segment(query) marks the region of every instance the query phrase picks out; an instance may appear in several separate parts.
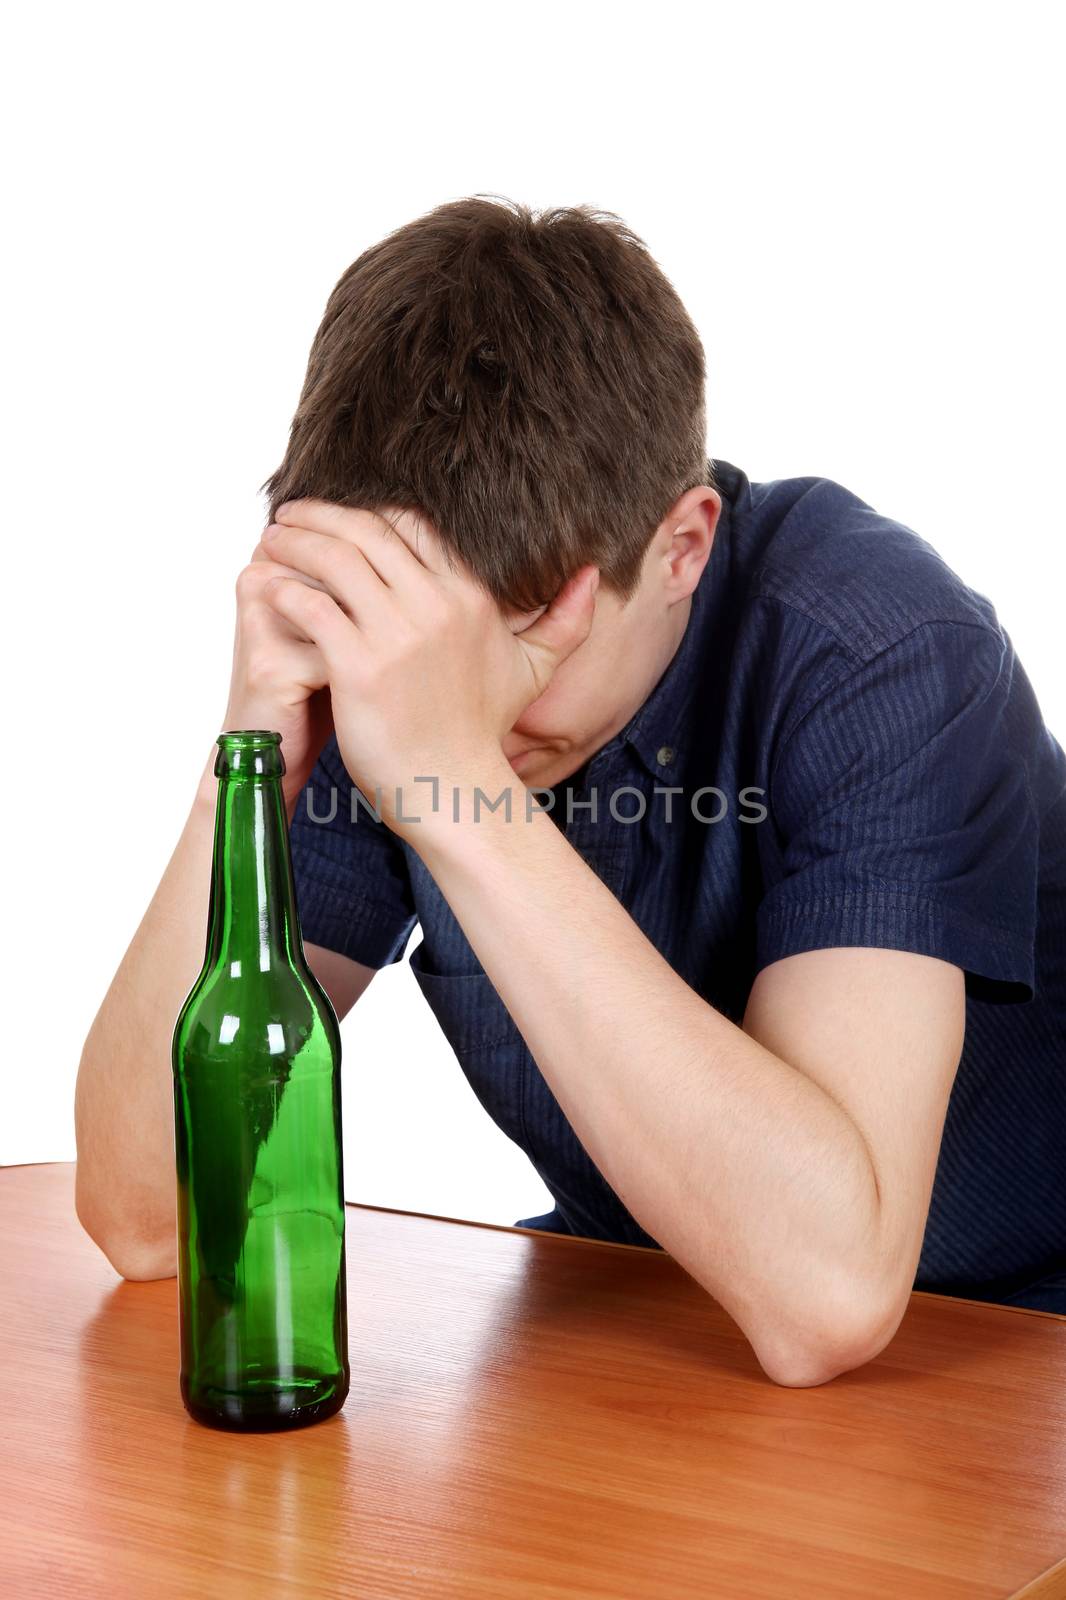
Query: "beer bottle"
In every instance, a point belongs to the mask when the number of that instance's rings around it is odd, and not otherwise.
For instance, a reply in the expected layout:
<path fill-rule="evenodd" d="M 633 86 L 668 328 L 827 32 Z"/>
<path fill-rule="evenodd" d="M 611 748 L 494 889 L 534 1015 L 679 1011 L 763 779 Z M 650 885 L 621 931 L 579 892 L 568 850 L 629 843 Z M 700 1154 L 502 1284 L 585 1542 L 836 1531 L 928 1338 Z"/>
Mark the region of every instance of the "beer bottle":
<path fill-rule="evenodd" d="M 298 921 L 281 776 L 286 771 L 276 731 L 240 731 L 220 735 L 214 771 L 219 780 L 205 965 L 178 1015 L 172 1044 L 176 1142 L 181 1392 L 188 1413 L 205 1425 L 242 1430 L 277 1430 L 320 1421 L 341 1409 L 348 1390 L 339 1028 L 331 1004 L 306 963 Z"/>

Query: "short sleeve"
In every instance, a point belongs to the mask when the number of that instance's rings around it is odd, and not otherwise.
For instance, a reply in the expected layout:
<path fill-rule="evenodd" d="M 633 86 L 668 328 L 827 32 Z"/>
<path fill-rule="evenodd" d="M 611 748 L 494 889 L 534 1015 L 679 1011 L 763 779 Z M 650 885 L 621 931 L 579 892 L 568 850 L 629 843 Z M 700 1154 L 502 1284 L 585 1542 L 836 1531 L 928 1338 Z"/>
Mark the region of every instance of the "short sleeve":
<path fill-rule="evenodd" d="M 1008 639 L 994 627 L 928 621 L 866 663 L 851 664 L 828 691 L 792 719 L 772 765 L 764 872 L 767 888 L 756 915 L 758 968 L 793 953 L 832 946 L 882 947 L 926 953 L 963 968 L 972 997 L 997 1001 L 1027 1000 L 1034 992 L 1039 830 L 1027 776 L 1030 717 L 1025 699 L 1011 690 L 1018 668 Z"/>
<path fill-rule="evenodd" d="M 325 746 L 297 803 L 289 833 L 299 916 L 304 941 L 328 948 L 374 969 L 399 960 L 417 919 L 402 845 L 362 802 L 345 768 L 333 734 Z"/>

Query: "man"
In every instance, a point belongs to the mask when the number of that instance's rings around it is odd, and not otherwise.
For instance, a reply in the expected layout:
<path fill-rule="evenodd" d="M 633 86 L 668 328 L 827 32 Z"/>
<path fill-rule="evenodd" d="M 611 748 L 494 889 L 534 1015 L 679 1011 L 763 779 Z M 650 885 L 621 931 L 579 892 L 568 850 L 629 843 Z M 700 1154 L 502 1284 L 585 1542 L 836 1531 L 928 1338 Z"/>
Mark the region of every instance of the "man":
<path fill-rule="evenodd" d="M 1066 764 L 989 602 L 968 589 L 918 537 L 835 482 L 814 476 L 760 483 L 705 453 L 703 349 L 683 307 L 640 241 L 615 219 L 581 208 L 544 214 L 478 197 L 438 208 L 364 253 L 337 284 L 316 337 L 285 460 L 268 483 L 272 519 L 238 585 L 238 626 L 226 727 L 275 727 L 283 733 L 297 890 L 309 956 L 341 1015 L 422 925 L 411 966 L 484 1107 L 533 1160 L 557 1204 L 532 1225 L 665 1247 L 735 1316 L 772 1380 L 815 1385 L 873 1357 L 894 1334 L 913 1286 L 1066 1311 Z M 169 1026 L 201 958 L 212 788 L 208 763 L 184 835 L 88 1037 L 78 1083 L 78 1214 L 120 1270 L 134 1278 L 174 1272 Z"/>

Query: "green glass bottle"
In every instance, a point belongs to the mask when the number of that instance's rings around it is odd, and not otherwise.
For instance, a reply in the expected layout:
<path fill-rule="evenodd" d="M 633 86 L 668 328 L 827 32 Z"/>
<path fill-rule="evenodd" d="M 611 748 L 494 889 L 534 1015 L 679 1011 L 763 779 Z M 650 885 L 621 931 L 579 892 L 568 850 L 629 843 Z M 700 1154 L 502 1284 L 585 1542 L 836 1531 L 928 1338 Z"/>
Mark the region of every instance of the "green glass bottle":
<path fill-rule="evenodd" d="M 189 1413 L 204 1424 L 239 1430 L 281 1430 L 322 1420 L 341 1409 L 349 1388 L 347 1336 L 339 1028 L 331 1004 L 306 963 L 298 921 L 281 776 L 285 771 L 278 732 L 246 731 L 222 733 L 214 770 L 219 780 L 205 965 L 178 1015 L 173 1037 L 182 1398 Z"/>

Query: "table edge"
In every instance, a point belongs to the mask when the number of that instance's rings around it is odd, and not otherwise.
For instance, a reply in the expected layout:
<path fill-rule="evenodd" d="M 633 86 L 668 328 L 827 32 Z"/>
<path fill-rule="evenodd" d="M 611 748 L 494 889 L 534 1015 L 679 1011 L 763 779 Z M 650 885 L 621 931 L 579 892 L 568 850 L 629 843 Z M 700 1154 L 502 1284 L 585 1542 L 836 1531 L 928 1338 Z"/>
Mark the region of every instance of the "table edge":
<path fill-rule="evenodd" d="M 646 1254 L 670 1258 L 668 1253 L 658 1248 L 535 1229 L 438 1214 L 345 1200 L 346 1208 L 433 1221 L 465 1227 L 557 1240 L 567 1244 L 578 1243 L 608 1250 L 636 1251 Z M 994 1309 L 1019 1314 L 1045 1318 L 1066 1324 L 1066 1315 L 1029 1307 L 1016 1306 L 923 1290 L 911 1290 L 911 1296 Z M 20 1163 L 5 1163 L 0 1166 L 0 1173 L 33 1166 L 76 1167 L 76 1161 L 32 1161 Z"/>
<path fill-rule="evenodd" d="M 668 1253 L 658 1248 L 597 1239 L 582 1235 L 558 1234 L 546 1230 L 525 1228 L 423 1212 L 350 1201 L 345 1201 L 346 1207 L 364 1210 L 457 1224 L 461 1226 L 558 1239 L 568 1244 L 577 1243 L 613 1250 L 638 1251 L 645 1254 L 670 1257 Z M 1066 1315 L 1029 1307 L 1017 1306 L 931 1291 L 914 1289 L 910 1296 L 977 1306 L 1045 1318 L 1066 1323 Z"/>
<path fill-rule="evenodd" d="M 1066 1556 L 1051 1565 L 1010 1595 L 1006 1600 L 1061 1600 L 1066 1593 Z"/>

